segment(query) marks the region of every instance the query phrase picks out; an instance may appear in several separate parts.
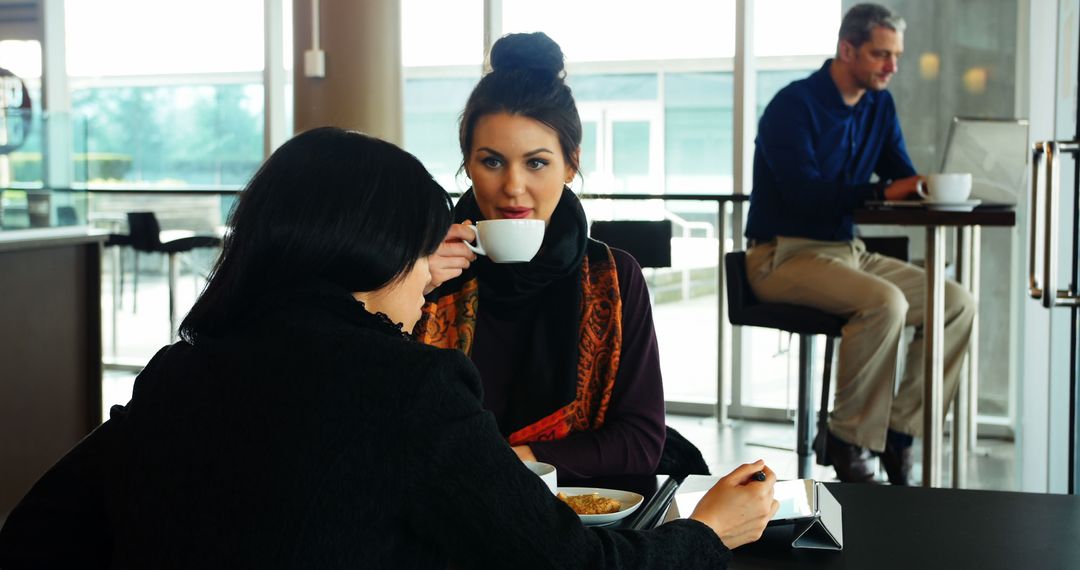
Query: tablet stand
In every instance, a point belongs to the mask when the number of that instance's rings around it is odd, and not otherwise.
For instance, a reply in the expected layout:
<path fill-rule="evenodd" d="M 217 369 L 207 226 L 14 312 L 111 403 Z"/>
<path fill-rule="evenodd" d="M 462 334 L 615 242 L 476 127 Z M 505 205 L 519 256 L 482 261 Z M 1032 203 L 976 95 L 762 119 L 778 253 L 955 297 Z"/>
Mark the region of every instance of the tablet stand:
<path fill-rule="evenodd" d="M 824 485 L 818 481 L 814 484 L 817 508 L 813 516 L 805 520 L 796 523 L 795 538 L 792 543 L 792 548 L 822 549 L 827 550 L 843 550 L 842 507 Z"/>

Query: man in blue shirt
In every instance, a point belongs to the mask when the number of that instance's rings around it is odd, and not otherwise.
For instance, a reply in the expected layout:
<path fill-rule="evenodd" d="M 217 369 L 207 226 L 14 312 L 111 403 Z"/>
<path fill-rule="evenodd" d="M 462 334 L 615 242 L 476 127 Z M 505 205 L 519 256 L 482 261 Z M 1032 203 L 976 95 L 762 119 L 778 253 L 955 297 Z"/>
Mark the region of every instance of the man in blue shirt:
<path fill-rule="evenodd" d="M 754 159 L 754 180 L 746 232 L 749 243 L 747 266 L 751 287 L 760 300 L 809 306 L 848 318 L 840 346 L 835 399 L 827 436 L 827 452 L 842 482 L 872 482 L 865 449 L 880 455 L 891 483 L 907 485 L 912 465 L 911 442 L 922 430 L 922 334 L 925 277 L 921 269 L 898 260 L 867 252 L 854 233 L 852 211 L 870 200 L 910 198 L 920 180 L 908 156 L 891 94 L 885 90 L 896 70 L 903 51 L 904 20 L 880 5 L 862 4 L 851 7 L 841 24 L 836 55 L 813 74 L 782 89 L 768 105 L 760 121 Z M 947 282 L 945 296 L 944 402 L 953 398 L 976 311 L 972 297 L 956 283 Z M 894 386 L 904 326 L 916 326 L 916 337 L 908 348 L 903 378 L 894 396 Z"/>

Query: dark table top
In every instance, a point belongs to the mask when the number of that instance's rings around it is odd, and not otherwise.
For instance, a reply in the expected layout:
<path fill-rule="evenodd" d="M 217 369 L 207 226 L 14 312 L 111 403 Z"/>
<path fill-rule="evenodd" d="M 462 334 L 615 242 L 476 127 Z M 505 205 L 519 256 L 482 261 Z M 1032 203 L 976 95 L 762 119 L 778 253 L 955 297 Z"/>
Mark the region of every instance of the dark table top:
<path fill-rule="evenodd" d="M 791 549 L 792 526 L 770 527 L 759 542 L 738 549 L 729 568 L 733 570 L 767 568 L 872 569 L 876 570 L 899 569 L 1080 569 L 1080 496 L 848 484 L 826 484 L 843 508 L 844 551 Z"/>
<path fill-rule="evenodd" d="M 921 207 L 883 207 L 857 209 L 854 213 L 854 222 L 861 224 L 903 225 L 918 226 L 966 226 L 970 225 L 987 226 L 1001 226 L 1010 227 L 1015 225 L 1015 208 L 1008 206 L 977 207 L 969 212 L 959 212 L 932 210 Z"/>

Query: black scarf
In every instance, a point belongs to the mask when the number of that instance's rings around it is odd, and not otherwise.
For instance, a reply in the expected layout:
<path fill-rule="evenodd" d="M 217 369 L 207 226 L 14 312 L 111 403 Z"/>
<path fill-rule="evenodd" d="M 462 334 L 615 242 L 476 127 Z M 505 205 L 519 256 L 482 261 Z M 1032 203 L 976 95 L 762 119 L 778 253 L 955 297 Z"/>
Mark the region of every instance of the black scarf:
<path fill-rule="evenodd" d="M 479 280 L 479 307 L 500 317 L 532 323 L 530 337 L 522 343 L 528 348 L 521 358 L 522 366 L 511 384 L 505 416 L 500 427 L 505 435 L 531 424 L 573 401 L 576 395 L 581 301 L 580 275 L 588 244 L 587 222 L 581 203 L 573 192 L 564 187 L 560 200 L 545 231 L 544 239 L 536 256 L 528 263 L 498 264 L 481 255 L 469 269 Z M 471 188 L 458 202 L 454 210 L 455 221 L 471 220 L 475 222 L 483 219 Z"/>

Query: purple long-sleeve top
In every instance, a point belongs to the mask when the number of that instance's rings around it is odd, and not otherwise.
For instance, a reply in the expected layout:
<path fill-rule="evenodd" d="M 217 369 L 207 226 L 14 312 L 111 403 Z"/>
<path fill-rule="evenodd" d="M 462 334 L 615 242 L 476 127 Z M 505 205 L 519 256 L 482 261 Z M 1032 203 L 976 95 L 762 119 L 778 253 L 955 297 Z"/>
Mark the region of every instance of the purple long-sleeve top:
<path fill-rule="evenodd" d="M 595 430 L 573 433 L 562 439 L 529 443 L 538 460 L 556 465 L 561 478 L 570 479 L 625 474 L 652 474 L 657 467 L 665 440 L 665 417 L 661 370 L 648 290 L 638 262 L 628 253 L 612 248 L 622 302 L 622 341 L 621 354 L 612 395 L 603 426 Z M 497 421 L 502 425 L 512 382 L 520 377 L 513 355 L 520 354 L 528 337 L 525 332 L 531 323 L 499 318 L 484 310 L 481 300 L 471 358 L 480 372 L 484 390 L 483 406 L 495 415 Z"/>

